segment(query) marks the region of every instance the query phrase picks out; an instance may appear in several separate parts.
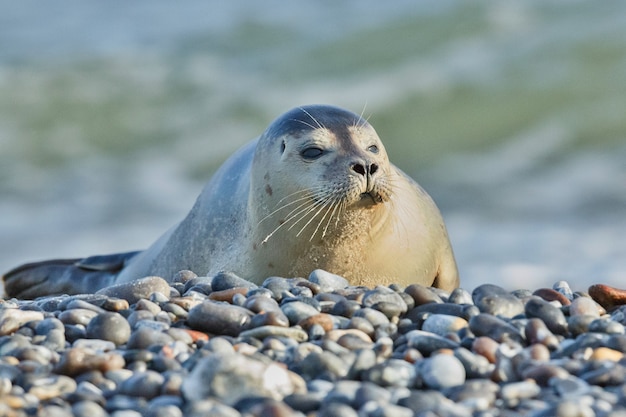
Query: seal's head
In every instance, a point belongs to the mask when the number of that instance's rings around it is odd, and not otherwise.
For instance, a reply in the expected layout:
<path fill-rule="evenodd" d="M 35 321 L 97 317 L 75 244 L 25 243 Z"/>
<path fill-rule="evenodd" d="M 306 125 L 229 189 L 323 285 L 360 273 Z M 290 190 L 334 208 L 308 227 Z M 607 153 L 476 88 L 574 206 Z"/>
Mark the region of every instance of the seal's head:
<path fill-rule="evenodd" d="M 342 213 L 353 210 L 373 209 L 389 200 L 392 192 L 390 177 L 391 169 L 384 146 L 372 126 L 360 116 L 351 112 L 332 106 L 307 106 L 293 109 L 275 120 L 260 137 L 254 164 L 264 167 L 264 177 L 253 179 L 253 186 L 262 197 L 262 201 L 256 201 L 266 208 L 264 217 L 259 222 L 280 223 L 272 228 L 285 227 L 304 229 L 312 225 L 315 229 L 309 232 L 312 240 L 316 235 L 322 239 L 334 223 L 338 223 Z"/>

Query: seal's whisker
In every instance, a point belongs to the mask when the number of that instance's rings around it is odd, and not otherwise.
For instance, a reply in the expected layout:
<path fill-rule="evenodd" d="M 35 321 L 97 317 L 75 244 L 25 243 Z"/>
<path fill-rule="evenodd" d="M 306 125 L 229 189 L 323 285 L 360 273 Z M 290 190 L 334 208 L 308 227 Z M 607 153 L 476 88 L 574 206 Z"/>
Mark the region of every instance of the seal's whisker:
<path fill-rule="evenodd" d="M 333 201 L 333 209 L 331 214 L 322 233 L 322 238 L 323 240 L 326 235 L 329 227 L 331 223 L 333 218 L 335 215 L 337 211 L 337 209 L 341 207 L 341 202 L 339 202 L 335 201 L 334 203 Z M 337 217 L 335 225 L 337 228 L 339 218 Z"/>
<path fill-rule="evenodd" d="M 300 108 L 301 112 L 302 111 L 310 117 L 320 129 L 325 129 L 325 126 L 322 124 L 305 109 L 301 107 Z"/>
<path fill-rule="evenodd" d="M 258 224 L 260 224 L 280 211 L 286 208 L 304 200 L 309 200 L 315 191 L 323 190 L 324 188 L 322 185 L 313 189 L 301 190 L 295 192 L 281 199 L 277 204 L 277 208 L 275 209 L 259 221 Z M 299 194 L 307 194 L 304 196 L 296 199 L 290 202 L 283 205 L 280 205 L 283 201 L 290 198 L 295 196 Z"/>
<path fill-rule="evenodd" d="M 312 125 L 312 124 L 306 122 L 302 120 L 296 119 L 292 119 L 292 120 L 303 124 L 315 130 L 317 127 Z"/>
<path fill-rule="evenodd" d="M 327 210 L 319 221 L 314 231 L 309 240 L 310 241 L 312 241 L 314 237 L 317 233 L 325 219 L 331 211 L 331 207 L 336 204 L 335 203 L 335 198 L 330 197 L 326 203 L 323 208 L 327 208 Z M 326 233 L 327 227 L 322 231 L 322 234 L 321 239 L 323 239 Z M 332 219 L 332 214 L 331 217 Z"/>
<path fill-rule="evenodd" d="M 297 237 L 301 235 L 302 233 L 306 228 L 327 206 L 330 200 L 330 198 L 328 198 L 318 203 L 310 212 L 314 212 L 315 208 L 320 207 L 302 227 L 298 233 L 296 235 Z M 310 242 L 315 234 L 315 231 L 309 240 Z M 316 230 L 317 232 L 317 227 Z"/>

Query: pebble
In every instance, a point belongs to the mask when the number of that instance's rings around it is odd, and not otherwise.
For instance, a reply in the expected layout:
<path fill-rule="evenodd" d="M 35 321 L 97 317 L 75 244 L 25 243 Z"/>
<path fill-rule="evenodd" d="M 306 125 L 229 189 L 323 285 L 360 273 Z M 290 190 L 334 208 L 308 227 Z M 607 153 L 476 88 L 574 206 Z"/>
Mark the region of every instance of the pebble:
<path fill-rule="evenodd" d="M 170 292 L 170 287 L 167 281 L 160 277 L 152 276 L 143 278 L 131 282 L 114 285 L 100 290 L 95 294 L 124 299 L 126 300 L 131 304 L 137 303 L 139 300 L 149 298 L 152 293 L 159 292 L 168 296 Z"/>
<path fill-rule="evenodd" d="M 167 287 L 160 278 L 148 277 L 139 290 L 131 286 L 107 289 L 97 294 L 45 297 L 34 301 L 0 300 L 0 415 L 103 416 L 158 416 L 169 417 L 210 415 L 232 417 L 245 415 L 301 417 L 305 415 L 374 417 L 413 416 L 581 415 L 616 416 L 626 410 L 626 306 L 622 306 L 621 289 L 593 285 L 588 293 L 574 292 L 564 280 L 549 288 L 509 291 L 487 283 L 470 292 L 460 288 L 449 293 L 418 285 L 401 286 L 353 287 L 343 278 L 318 269 L 307 279 L 270 277 L 259 287 L 227 272 L 204 278 L 182 270 Z"/>
<path fill-rule="evenodd" d="M 131 333 L 131 328 L 129 323 L 123 316 L 118 313 L 112 312 L 104 312 L 91 319 L 86 328 L 86 337 L 94 339 L 100 339 L 110 341 L 117 345 L 123 345 L 129 340 Z"/>
<path fill-rule="evenodd" d="M 452 355 L 446 354 L 438 354 L 420 361 L 416 365 L 417 369 L 422 380 L 426 387 L 433 389 L 440 390 L 445 388 L 449 388 L 461 385 L 465 382 L 466 376 L 465 368 L 459 359 Z"/>
<path fill-rule="evenodd" d="M 490 284 L 483 284 L 472 291 L 472 298 L 475 305 L 479 308 L 482 313 L 486 313 L 495 316 L 500 316 L 510 318 L 524 313 L 524 305 L 521 300 L 498 286 Z"/>

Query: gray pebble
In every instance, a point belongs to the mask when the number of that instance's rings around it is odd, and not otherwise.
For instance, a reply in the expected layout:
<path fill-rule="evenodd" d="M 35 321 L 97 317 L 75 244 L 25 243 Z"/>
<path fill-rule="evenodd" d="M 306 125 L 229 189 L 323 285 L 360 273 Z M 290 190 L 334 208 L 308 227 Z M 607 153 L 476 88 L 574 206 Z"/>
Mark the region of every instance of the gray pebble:
<path fill-rule="evenodd" d="M 314 307 L 304 302 L 300 301 L 294 301 L 290 302 L 284 303 L 280 306 L 282 311 L 292 325 L 296 324 L 303 320 L 320 313 L 320 311 Z"/>
<path fill-rule="evenodd" d="M 192 308 L 189 312 L 187 322 L 192 329 L 198 330 L 211 333 L 236 336 L 247 327 L 253 314 L 248 310 L 241 307 L 231 305 L 227 303 L 207 300 L 202 303 Z"/>
<path fill-rule="evenodd" d="M 490 314 L 496 316 L 511 318 L 520 314 L 524 313 L 524 306 L 520 299 L 511 294 L 500 287 L 490 284 L 483 284 L 472 291 L 472 298 L 475 305 L 479 308 L 481 312 Z"/>
<path fill-rule="evenodd" d="M 310 282 L 320 285 L 320 290 L 324 292 L 331 292 L 335 290 L 342 289 L 348 286 L 349 282 L 344 278 L 338 275 L 336 275 L 320 269 L 315 269 L 317 270 L 312 271 L 308 278 Z"/>
<path fill-rule="evenodd" d="M 386 387 L 392 386 L 395 387 L 411 387 L 414 385 L 416 378 L 416 372 L 413 365 L 403 360 L 395 359 L 389 359 L 384 362 L 380 363 L 365 371 L 363 376 L 364 380 L 369 381 L 381 386 Z"/>
<path fill-rule="evenodd" d="M 125 318 L 118 313 L 110 312 L 104 312 L 93 318 L 86 327 L 86 335 L 88 338 L 101 339 L 113 342 L 116 345 L 120 345 L 124 344 L 129 340 L 131 333 L 131 327 Z"/>
<path fill-rule="evenodd" d="M 125 299 L 131 304 L 137 303 L 141 299 L 149 298 L 152 293 L 159 292 L 165 295 L 169 295 L 170 288 L 168 282 L 160 277 L 152 276 L 139 279 L 131 282 L 118 284 L 99 290 L 96 294 Z"/>
<path fill-rule="evenodd" d="M 416 364 L 417 371 L 426 386 L 433 389 L 438 389 L 449 388 L 461 385 L 465 382 L 466 374 L 463 364 L 454 356 L 446 354 L 439 354 L 428 358 Z"/>
<path fill-rule="evenodd" d="M 249 281 L 242 278 L 231 272 L 220 272 L 212 278 L 211 282 L 211 286 L 213 291 L 220 291 L 229 289 L 234 288 L 244 288 L 253 289 L 257 288 L 257 285 Z"/>

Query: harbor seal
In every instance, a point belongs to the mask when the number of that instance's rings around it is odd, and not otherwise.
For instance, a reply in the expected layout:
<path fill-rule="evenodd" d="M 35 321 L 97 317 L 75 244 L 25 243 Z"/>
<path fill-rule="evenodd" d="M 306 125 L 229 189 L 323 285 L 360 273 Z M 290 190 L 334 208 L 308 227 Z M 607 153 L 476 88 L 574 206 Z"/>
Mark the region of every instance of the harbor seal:
<path fill-rule="evenodd" d="M 104 287 L 153 275 L 170 279 L 180 270 L 191 270 L 202 275 L 211 276 L 221 271 L 230 271 L 252 282 L 261 283 L 269 276 L 306 276 L 315 269 L 323 269 L 345 277 L 353 285 L 423 284 L 450 291 L 459 285 L 457 267 L 442 216 L 430 196 L 414 181 L 389 161 L 385 148 L 373 127 L 359 115 L 337 107 L 317 105 L 294 108 L 273 121 L 262 135 L 232 155 L 218 170 L 204 188 L 187 217 L 167 232 L 145 251 L 76 259 L 44 261 L 21 266 L 4 275 L 7 295 L 22 298 L 62 293 L 92 293 Z"/>

